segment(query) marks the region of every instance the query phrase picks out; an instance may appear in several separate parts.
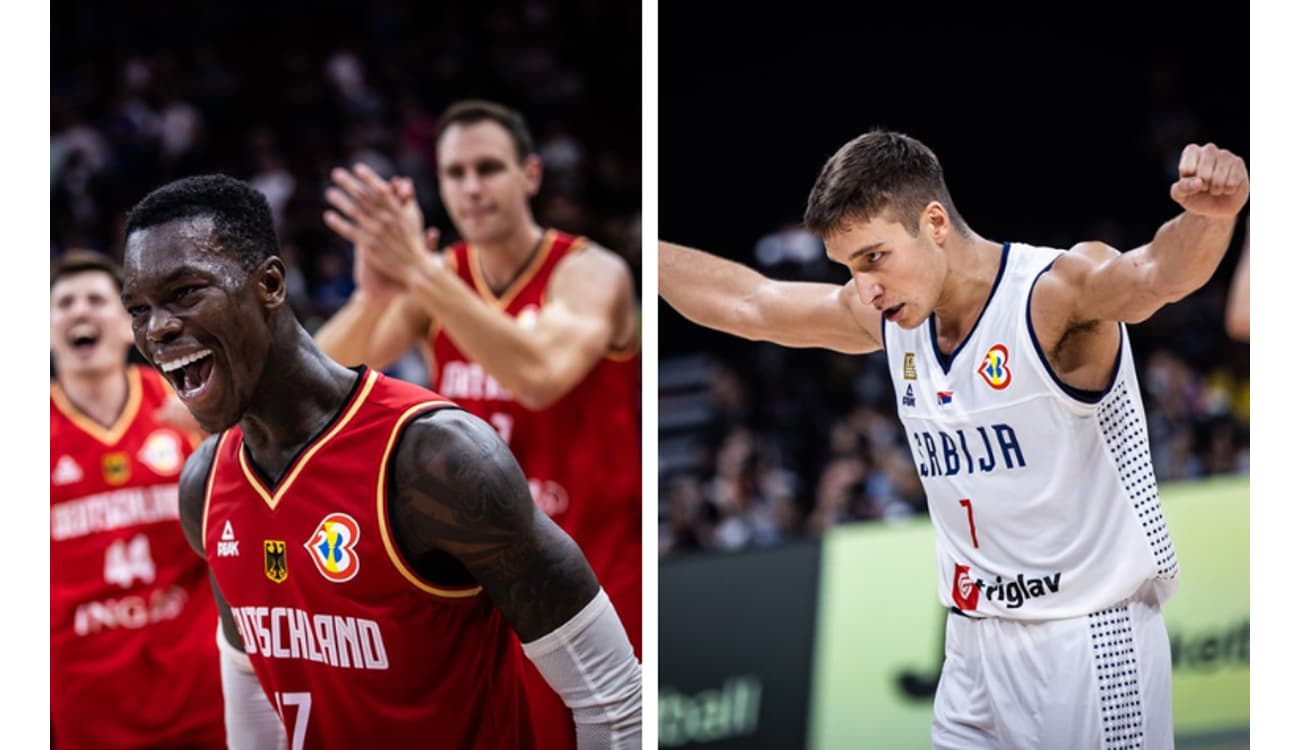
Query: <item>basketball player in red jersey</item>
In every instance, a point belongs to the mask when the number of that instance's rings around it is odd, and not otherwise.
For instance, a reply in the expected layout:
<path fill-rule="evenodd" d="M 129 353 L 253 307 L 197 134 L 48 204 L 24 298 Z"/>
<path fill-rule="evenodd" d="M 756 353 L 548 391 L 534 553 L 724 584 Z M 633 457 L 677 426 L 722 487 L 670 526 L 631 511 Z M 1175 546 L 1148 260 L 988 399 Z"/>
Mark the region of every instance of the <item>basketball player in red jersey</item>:
<path fill-rule="evenodd" d="M 341 362 L 386 367 L 416 343 L 428 345 L 435 389 L 496 427 L 520 463 L 538 505 L 578 543 L 608 593 L 639 655 L 641 614 L 640 557 L 640 444 L 638 322 L 631 275 L 625 263 L 609 250 L 535 223 L 528 200 L 539 189 L 542 166 L 521 116 L 491 102 L 469 101 L 454 104 L 441 117 L 437 145 L 440 196 L 464 241 L 437 255 L 437 230 L 427 232 L 408 180 L 386 183 L 364 166 L 334 172 L 326 224 L 357 246 L 357 293 L 316 336 L 323 349 Z M 547 747 L 572 746 L 572 722 L 563 705 L 534 677 L 537 728 Z"/>
<path fill-rule="evenodd" d="M 172 390 L 156 372 L 125 362 L 131 336 L 129 321 L 120 302 L 121 272 L 109 258 L 87 251 L 72 251 L 54 264 L 51 274 L 51 348 L 57 377 L 51 385 L 51 719 L 58 748 L 225 747 L 217 650 L 213 639 L 217 614 L 204 566 L 188 551 L 177 520 L 177 486 L 183 463 L 196 444 L 192 434 L 166 422 L 162 413 Z"/>
<path fill-rule="evenodd" d="M 211 565 L 224 630 L 223 669 L 230 732 L 278 715 L 290 748 L 433 747 L 514 748 L 535 746 L 522 680 L 522 657 L 511 631 L 523 642 L 523 651 L 574 711 L 580 748 L 640 747 L 640 669 L 622 627 L 580 551 L 533 503 L 520 469 L 493 428 L 430 391 L 393 380 L 363 366 L 349 370 L 325 356 L 286 306 L 284 270 L 265 198 L 243 183 L 219 175 L 179 180 L 153 192 L 134 208 L 127 222 L 125 302 L 140 352 L 167 375 L 202 428 L 215 433 L 186 464 L 180 491 L 181 522 L 192 544 Z"/>

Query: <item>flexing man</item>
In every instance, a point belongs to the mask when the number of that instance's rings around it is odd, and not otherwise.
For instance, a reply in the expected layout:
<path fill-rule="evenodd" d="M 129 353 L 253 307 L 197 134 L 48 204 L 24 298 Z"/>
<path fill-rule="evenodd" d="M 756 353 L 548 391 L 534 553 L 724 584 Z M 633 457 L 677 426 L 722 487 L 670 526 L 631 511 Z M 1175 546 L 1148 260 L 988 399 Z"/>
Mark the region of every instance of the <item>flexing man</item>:
<path fill-rule="evenodd" d="M 902 133 L 870 132 L 847 143 L 825 164 L 809 198 L 804 224 L 824 240 L 829 258 L 847 267 L 853 278 L 845 285 L 775 282 L 735 263 L 670 243 L 660 242 L 660 294 L 689 320 L 745 338 L 859 354 L 885 349 L 903 421 L 937 532 L 940 599 L 951 610 L 946 631 L 946 657 L 935 702 L 932 742 L 935 748 L 1172 746 L 1170 650 L 1159 607 L 1174 591 L 1179 569 L 1161 512 L 1126 324 L 1137 323 L 1206 283 L 1226 251 L 1238 213 L 1249 195 L 1243 159 L 1211 144 L 1186 146 L 1171 194 L 1184 211 L 1161 227 L 1148 245 L 1123 253 L 1098 242 L 1079 243 L 1068 251 L 983 239 L 958 215 L 933 152 Z"/>

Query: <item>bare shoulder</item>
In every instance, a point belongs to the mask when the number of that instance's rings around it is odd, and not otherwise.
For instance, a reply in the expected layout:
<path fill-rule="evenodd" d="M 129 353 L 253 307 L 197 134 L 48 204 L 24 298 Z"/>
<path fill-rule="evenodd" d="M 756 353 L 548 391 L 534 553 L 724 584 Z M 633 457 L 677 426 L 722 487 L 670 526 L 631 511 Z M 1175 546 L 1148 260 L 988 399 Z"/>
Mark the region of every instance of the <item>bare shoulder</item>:
<path fill-rule="evenodd" d="M 603 347 L 623 349 L 638 335 L 637 296 L 631 271 L 626 261 L 620 255 L 591 241 L 583 240 L 582 244 L 562 259 L 557 267 L 548 292 L 548 300 L 560 303 L 563 309 L 589 322 L 599 322 L 600 337 Z"/>
<path fill-rule="evenodd" d="M 502 497 L 496 492 L 520 471 L 508 449 L 491 426 L 470 414 L 457 408 L 441 408 L 414 419 L 404 430 L 396 448 L 393 470 L 400 494 L 434 502 L 449 508 L 474 505 L 474 498 L 497 497 L 503 504 L 502 508 L 475 507 L 473 513 L 489 513 L 510 507 L 516 498 Z M 423 491 L 406 494 L 408 488 Z"/>
<path fill-rule="evenodd" d="M 204 439 L 186 461 L 182 470 L 178 488 L 179 514 L 182 529 L 190 545 L 200 556 L 204 556 L 202 534 L 202 529 L 208 479 L 215 459 L 218 444 L 223 433 L 218 433 Z"/>
<path fill-rule="evenodd" d="M 1078 320 L 1079 303 L 1095 273 L 1109 263 L 1122 256 L 1117 249 L 1099 241 L 1088 241 L 1076 244 L 1058 257 L 1048 270 L 1038 280 L 1033 290 L 1032 311 L 1035 328 L 1040 331 L 1060 330 L 1072 323 L 1085 322 Z"/>
<path fill-rule="evenodd" d="M 596 292 L 602 288 L 621 298 L 630 298 L 633 293 L 633 282 L 631 270 L 625 259 L 616 253 L 592 241 L 584 239 L 581 244 L 560 261 L 556 268 L 554 282 L 556 286 L 575 285 L 591 292 Z"/>
<path fill-rule="evenodd" d="M 1072 284 L 1081 284 L 1085 282 L 1089 274 L 1105 263 L 1122 255 L 1117 249 L 1099 241 L 1088 241 L 1076 244 L 1058 258 L 1051 268 L 1044 276 L 1061 283 Z"/>

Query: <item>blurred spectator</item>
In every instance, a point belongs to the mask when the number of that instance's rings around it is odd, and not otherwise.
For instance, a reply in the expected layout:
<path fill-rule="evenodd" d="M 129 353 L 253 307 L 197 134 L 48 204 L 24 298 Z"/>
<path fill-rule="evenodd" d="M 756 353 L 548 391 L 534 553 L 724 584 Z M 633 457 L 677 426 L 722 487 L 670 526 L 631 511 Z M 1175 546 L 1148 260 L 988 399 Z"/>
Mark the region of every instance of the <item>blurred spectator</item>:
<path fill-rule="evenodd" d="M 551 157 L 537 206 L 547 222 L 634 258 L 631 229 L 640 212 L 640 9 L 636 5 L 501 3 L 464 7 L 399 0 L 378 5 L 235 1 L 185 10 L 93 0 L 66 0 L 54 8 L 51 71 L 51 254 L 56 257 L 75 245 L 96 248 L 120 259 L 122 216 L 138 199 L 165 182 L 191 173 L 220 172 L 247 180 L 267 197 L 290 264 L 290 302 L 311 329 L 351 285 L 350 250 L 328 233 L 322 222 L 324 184 L 332 167 L 364 161 L 383 175 L 402 174 L 413 178 L 429 220 L 442 226 L 446 243 L 455 240 L 437 198 L 433 137 L 437 112 L 457 98 L 496 98 L 524 112 Z M 303 34 L 302 18 L 312 18 L 311 34 Z"/>

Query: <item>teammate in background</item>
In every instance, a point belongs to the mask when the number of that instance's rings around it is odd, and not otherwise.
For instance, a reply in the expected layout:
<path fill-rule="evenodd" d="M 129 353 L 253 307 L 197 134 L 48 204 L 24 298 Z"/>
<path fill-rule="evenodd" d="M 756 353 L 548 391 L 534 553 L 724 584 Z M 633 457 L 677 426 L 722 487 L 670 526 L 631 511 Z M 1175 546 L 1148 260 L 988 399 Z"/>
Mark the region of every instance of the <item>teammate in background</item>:
<path fill-rule="evenodd" d="M 217 650 L 213 638 L 218 616 L 203 564 L 189 552 L 177 519 L 177 486 L 183 463 L 196 444 L 196 435 L 170 424 L 163 414 L 173 392 L 159 374 L 125 361 L 131 342 L 130 322 L 120 302 L 121 272 L 109 258 L 87 251 L 72 251 L 55 262 L 51 271 L 51 350 L 56 374 L 50 390 L 51 480 L 51 719 L 56 745 L 61 748 L 225 747 Z"/>
<path fill-rule="evenodd" d="M 1231 283 L 1226 305 L 1226 329 L 1229 336 L 1238 341 L 1248 342 L 1250 337 L 1250 299 L 1249 256 L 1249 223 L 1247 227 L 1240 258 Z"/>
<path fill-rule="evenodd" d="M 523 475 L 493 428 L 430 391 L 391 379 L 363 366 L 348 370 L 325 356 L 286 305 L 285 272 L 267 203 L 260 193 L 229 177 L 208 176 L 183 179 L 155 190 L 133 209 L 127 221 L 124 300 L 141 354 L 167 375 L 201 426 L 214 433 L 187 463 L 180 488 L 181 523 L 191 543 L 211 565 L 223 627 L 223 678 L 229 707 L 228 729 L 257 726 L 278 713 L 291 747 L 354 748 L 375 745 L 515 748 L 534 746 L 522 679 L 522 656 L 512 637 L 574 711 L 580 748 L 640 748 L 640 668 L 617 617 L 578 548 L 532 502 Z M 278 741 L 268 733 L 249 745 L 262 747 Z"/>
<path fill-rule="evenodd" d="M 436 229 L 427 232 L 409 180 L 383 181 L 366 167 L 334 170 L 326 224 L 357 247 L 357 290 L 344 308 L 316 334 L 321 348 L 340 362 L 385 368 L 417 343 L 427 346 L 435 389 L 496 427 L 524 470 L 534 500 L 581 548 L 613 602 L 639 656 L 641 631 L 639 326 L 630 270 L 617 255 L 588 241 L 537 225 L 528 204 L 540 185 L 542 166 L 522 117 L 499 104 L 465 100 L 442 114 L 437 149 L 440 195 L 463 241 L 438 254 Z M 546 747 L 572 746 L 572 722 L 562 704 L 533 674 L 532 681 L 539 735 Z"/>
<path fill-rule="evenodd" d="M 1243 159 L 1211 144 L 1186 146 L 1171 196 L 1185 210 L 1160 228 L 1150 243 L 1123 254 L 1097 241 L 1078 244 L 1068 251 L 989 241 L 974 233 L 956 211 L 935 154 L 910 136 L 876 131 L 854 138 L 827 161 L 810 195 L 804 224 L 824 240 L 829 258 L 847 267 L 853 278 L 843 286 L 772 281 L 738 264 L 670 243 L 660 242 L 660 293 L 675 309 L 699 324 L 755 340 L 860 354 L 885 349 L 904 424 L 937 532 L 940 599 L 951 610 L 931 737 L 935 748 L 1173 747 L 1170 646 L 1159 608 L 1177 586 L 1178 566 L 1163 518 L 1151 465 L 1145 419 L 1126 329 L 1205 284 L 1222 258 L 1249 190 Z"/>

